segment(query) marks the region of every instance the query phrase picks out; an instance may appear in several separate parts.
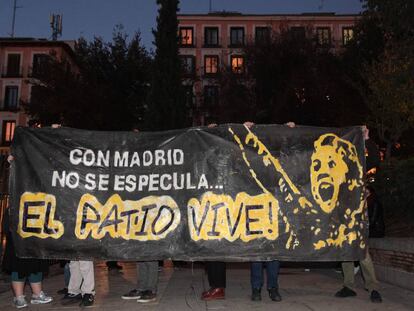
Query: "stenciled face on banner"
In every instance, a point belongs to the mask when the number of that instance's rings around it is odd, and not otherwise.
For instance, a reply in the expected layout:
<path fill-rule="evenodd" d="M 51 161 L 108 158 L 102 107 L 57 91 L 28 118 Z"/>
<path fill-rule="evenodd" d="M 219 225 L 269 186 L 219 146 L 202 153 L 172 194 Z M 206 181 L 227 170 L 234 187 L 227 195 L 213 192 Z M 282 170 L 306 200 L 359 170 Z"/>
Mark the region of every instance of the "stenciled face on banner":
<path fill-rule="evenodd" d="M 47 258 L 56 257 L 60 250 L 65 258 L 70 257 L 69 245 L 77 249 L 76 257 L 139 259 L 170 257 L 180 259 L 218 259 L 235 258 L 254 259 L 280 257 L 295 260 L 310 260 L 309 252 L 314 252 L 312 260 L 330 260 L 345 247 L 350 249 L 348 258 L 353 258 L 365 248 L 366 221 L 363 188 L 363 144 L 361 128 L 331 129 L 300 127 L 292 129 L 282 126 L 255 126 L 251 128 L 230 124 L 211 129 L 199 128 L 163 133 L 102 133 L 67 129 L 18 129 L 13 147 L 15 162 L 12 167 L 12 215 L 19 240 L 17 244 L 26 246 L 20 252 L 29 257 L 35 254 Z M 323 250 L 330 250 L 324 255 L 314 255 Z M 86 244 L 91 248 L 90 252 L 82 250 Z"/>

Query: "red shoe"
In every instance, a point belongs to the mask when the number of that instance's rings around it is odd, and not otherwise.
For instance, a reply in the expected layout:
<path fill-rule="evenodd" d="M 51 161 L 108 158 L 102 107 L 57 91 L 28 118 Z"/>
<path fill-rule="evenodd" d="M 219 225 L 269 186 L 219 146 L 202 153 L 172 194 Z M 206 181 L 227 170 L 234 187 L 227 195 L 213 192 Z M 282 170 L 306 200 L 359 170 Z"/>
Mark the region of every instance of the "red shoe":
<path fill-rule="evenodd" d="M 209 290 L 202 293 L 202 295 L 201 299 L 207 301 L 212 300 L 225 299 L 225 289 L 223 288 L 210 288 Z"/>

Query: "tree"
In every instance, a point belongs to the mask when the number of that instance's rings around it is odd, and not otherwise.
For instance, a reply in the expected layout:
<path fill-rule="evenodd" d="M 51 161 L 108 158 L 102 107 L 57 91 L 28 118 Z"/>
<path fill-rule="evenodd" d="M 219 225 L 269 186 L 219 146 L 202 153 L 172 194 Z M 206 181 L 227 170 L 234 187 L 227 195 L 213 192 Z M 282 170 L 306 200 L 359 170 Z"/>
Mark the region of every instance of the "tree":
<path fill-rule="evenodd" d="M 55 123 L 61 123 L 67 126 L 87 129 L 104 130 L 129 130 L 140 126 L 143 121 L 144 107 L 148 92 L 150 66 L 151 60 L 146 50 L 141 46 L 139 33 L 135 33 L 130 41 L 121 26 L 117 26 L 114 31 L 112 42 L 105 42 L 97 36 L 92 42 L 87 42 L 84 38 L 79 39 L 75 48 L 75 58 L 79 71 L 69 67 L 67 60 L 52 57 L 48 63 L 31 82 L 34 87 L 31 102 L 25 105 L 27 113 L 34 119 L 44 125 Z"/>
<path fill-rule="evenodd" d="M 256 112 L 256 105 L 252 79 L 244 72 L 236 73 L 232 71 L 231 67 L 221 68 L 218 76 L 209 84 L 212 85 L 216 84 L 219 88 L 219 99 L 215 105 L 209 107 L 208 99 L 204 97 L 204 106 L 208 106 L 208 112 L 210 116 L 207 123 L 242 123 L 252 119 Z"/>
<path fill-rule="evenodd" d="M 177 15 L 179 0 L 156 0 L 159 7 L 157 21 L 157 29 L 153 31 L 156 49 L 152 70 L 152 79 L 150 95 L 148 105 L 148 110 L 146 123 L 148 128 L 152 130 L 163 130 L 186 127 L 189 119 L 182 83 L 182 64 L 178 52 L 178 24 Z"/>
<path fill-rule="evenodd" d="M 403 133 L 414 126 L 414 53 L 408 51 L 404 51 L 404 47 L 397 50 L 386 50 L 380 59 L 367 66 L 362 73 L 367 86 L 364 90 L 366 101 L 370 110 L 369 121 L 374 125 L 377 130 L 379 138 L 386 144 L 386 160 L 390 160 L 392 147 L 399 141 Z"/>
<path fill-rule="evenodd" d="M 406 131 L 413 127 L 412 112 L 413 108 L 412 87 L 414 44 L 414 1 L 408 0 L 385 1 L 381 0 L 363 0 L 365 10 L 355 29 L 355 35 L 344 55 L 344 68 L 348 69 L 349 80 L 353 81 L 363 98 L 370 112 L 366 121 L 377 130 L 378 137 L 386 146 L 386 158 L 390 159 L 392 146 L 402 137 Z"/>
<path fill-rule="evenodd" d="M 268 123 L 283 123 L 289 121 L 294 121 L 299 124 L 326 126 L 341 126 L 359 123 L 360 114 L 351 114 L 347 113 L 353 105 L 355 110 L 359 111 L 360 96 L 348 82 L 343 74 L 343 69 L 338 57 L 330 52 L 329 46 L 319 46 L 312 37 L 312 29 L 307 29 L 307 35 L 281 29 L 281 33 L 273 33 L 265 43 L 249 45 L 246 49 L 247 69 L 255 83 L 256 100 L 258 107 L 257 122 Z"/>

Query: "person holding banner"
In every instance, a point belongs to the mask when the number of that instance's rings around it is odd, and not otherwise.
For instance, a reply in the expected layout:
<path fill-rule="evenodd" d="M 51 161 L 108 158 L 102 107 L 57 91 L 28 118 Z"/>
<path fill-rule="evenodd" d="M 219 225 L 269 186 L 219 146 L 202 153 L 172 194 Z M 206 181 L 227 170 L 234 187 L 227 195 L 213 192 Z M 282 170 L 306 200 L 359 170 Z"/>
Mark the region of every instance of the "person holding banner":
<path fill-rule="evenodd" d="M 364 279 L 365 287 L 369 292 L 371 302 L 376 303 L 382 303 L 382 298 L 378 290 L 379 286 L 375 273 L 374 266 L 367 246 L 365 258 L 359 262 Z M 342 298 L 356 296 L 357 294 L 353 289 L 355 285 L 354 262 L 349 261 L 347 262 L 342 262 L 342 268 L 344 277 L 343 284 L 343 288 L 337 292 L 336 291 L 335 297 Z M 378 149 L 374 143 L 369 139 L 369 129 L 363 125 L 362 129 L 366 147 L 367 148 L 366 153 L 367 163 L 366 171 L 368 172 L 378 167 L 380 159 Z"/>
<path fill-rule="evenodd" d="M 44 293 L 42 289 L 42 285 L 43 273 L 47 272 L 48 268 L 48 264 L 47 261 L 39 259 L 26 259 L 18 258 L 15 253 L 12 237 L 9 231 L 7 231 L 6 236 L 6 249 L 3 262 L 4 268 L 7 271 L 11 272 L 11 284 L 14 295 L 13 302 L 16 308 L 23 308 L 28 306 L 27 302 L 24 295 L 24 290 L 26 279 L 29 283 L 32 291 L 32 296 L 30 302 L 32 304 L 44 304 L 52 302 L 53 298 Z M 6 220 L 4 221 L 8 222 L 8 211 L 5 216 Z"/>
<path fill-rule="evenodd" d="M 213 300 L 221 299 L 225 299 L 226 275 L 226 263 L 224 262 L 211 261 L 205 263 L 208 277 L 209 284 L 210 288 L 202 293 L 201 299 L 206 301 Z M 217 126 L 217 123 L 212 123 L 207 126 L 209 128 L 213 128 Z"/>
<path fill-rule="evenodd" d="M 281 296 L 278 290 L 278 278 L 280 267 L 280 262 L 276 260 L 269 261 L 251 262 L 251 280 L 252 292 L 251 301 L 261 301 L 261 289 L 264 283 L 263 276 L 263 269 L 266 268 L 267 282 L 267 287 L 270 299 L 278 302 L 282 300 Z M 254 123 L 252 122 L 245 122 L 243 125 L 250 129 L 253 127 Z M 292 122 L 285 124 L 290 127 L 294 127 L 296 125 Z"/>
<path fill-rule="evenodd" d="M 155 301 L 157 297 L 158 277 L 158 261 L 138 261 L 136 264 L 137 273 L 138 277 L 137 283 L 138 285 L 136 289 L 131 289 L 128 293 L 124 294 L 121 298 L 127 300 L 133 299 L 138 301 L 136 302 L 146 303 Z M 133 132 L 135 133 L 139 133 L 138 129 L 134 127 Z"/>
<path fill-rule="evenodd" d="M 7 209 L 5 214 L 4 223 L 4 231 L 6 234 L 6 246 L 3 261 L 3 269 L 6 271 L 11 273 L 11 284 L 14 295 L 13 301 L 15 308 L 23 308 L 29 306 L 24 295 L 24 289 L 26 281 L 29 282 L 32 292 L 32 296 L 30 302 L 32 304 L 46 304 L 52 302 L 54 299 L 43 292 L 42 287 L 43 273 L 48 272 L 48 262 L 45 260 L 30 258 L 20 258 L 16 256 L 16 252 L 13 241 L 11 232 L 9 226 L 9 210 Z M 10 163 L 15 159 L 10 155 L 7 160 Z"/>

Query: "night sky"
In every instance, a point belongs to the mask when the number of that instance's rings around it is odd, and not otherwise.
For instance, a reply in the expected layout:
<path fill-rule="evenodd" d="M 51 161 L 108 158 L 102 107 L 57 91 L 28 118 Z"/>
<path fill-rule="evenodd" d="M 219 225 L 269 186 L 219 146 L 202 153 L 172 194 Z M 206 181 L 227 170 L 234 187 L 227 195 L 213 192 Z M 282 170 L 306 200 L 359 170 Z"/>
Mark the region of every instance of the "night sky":
<path fill-rule="evenodd" d="M 50 13 L 63 13 L 63 33 L 61 40 L 73 40 L 83 36 L 90 40 L 94 36 L 101 36 L 106 40 L 110 40 L 113 28 L 117 24 L 123 24 L 127 33 L 132 33 L 137 30 L 141 31 L 143 42 L 147 47 L 151 47 L 153 38 L 151 29 L 155 27 L 157 8 L 155 0 L 17 0 L 19 8 L 16 14 L 15 37 L 25 37 L 50 38 L 51 32 L 49 21 Z M 358 13 L 362 10 L 360 0 L 212 0 L 212 11 L 236 11 L 244 13 L 277 13 L 334 12 L 341 14 L 348 13 Z M 0 0 L 0 37 L 6 37 L 10 36 L 12 25 L 13 0 Z M 207 13 L 209 9 L 209 0 L 181 0 L 180 13 Z"/>

